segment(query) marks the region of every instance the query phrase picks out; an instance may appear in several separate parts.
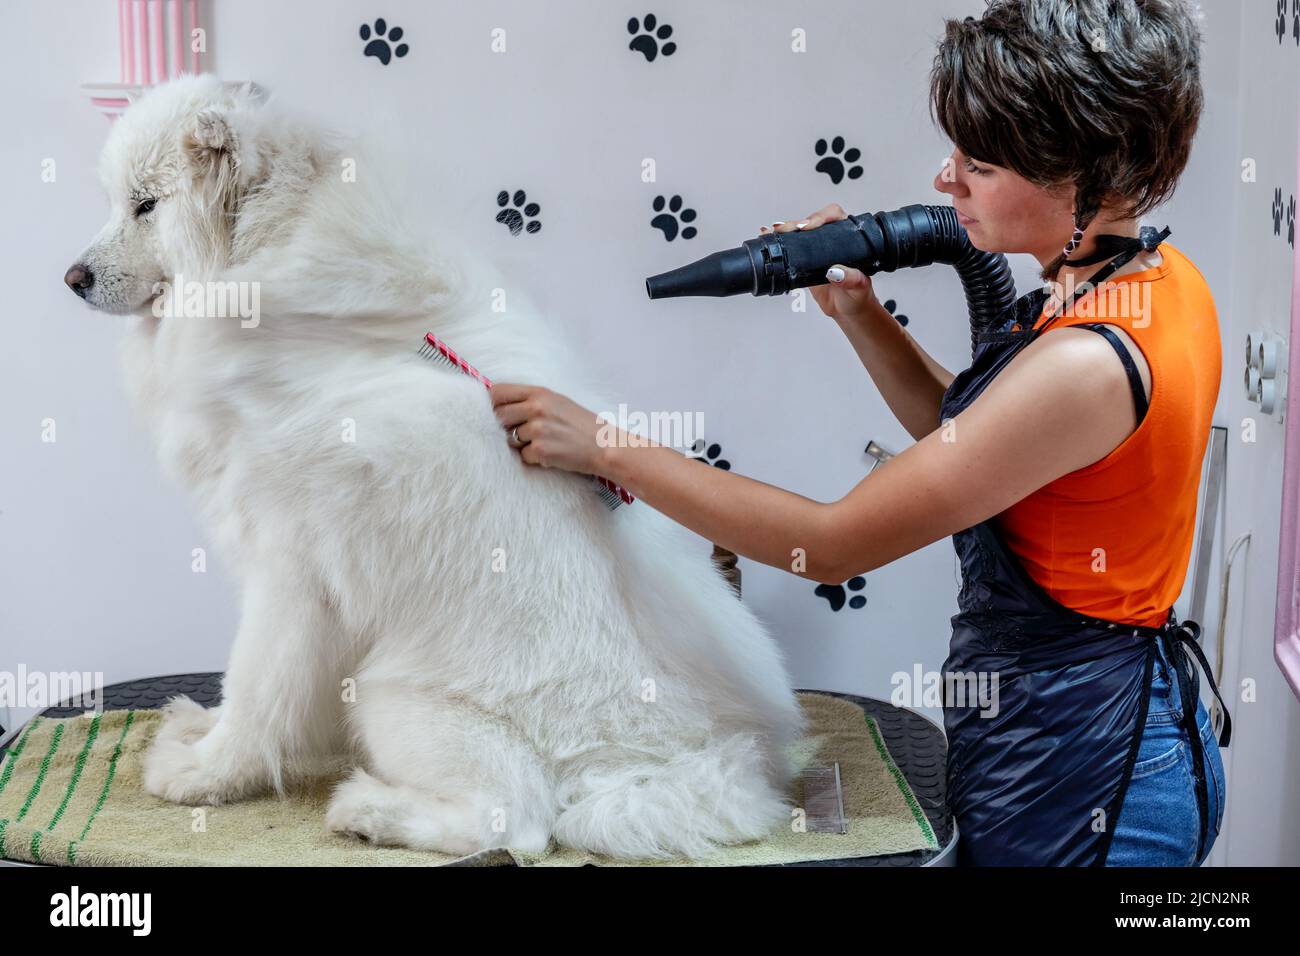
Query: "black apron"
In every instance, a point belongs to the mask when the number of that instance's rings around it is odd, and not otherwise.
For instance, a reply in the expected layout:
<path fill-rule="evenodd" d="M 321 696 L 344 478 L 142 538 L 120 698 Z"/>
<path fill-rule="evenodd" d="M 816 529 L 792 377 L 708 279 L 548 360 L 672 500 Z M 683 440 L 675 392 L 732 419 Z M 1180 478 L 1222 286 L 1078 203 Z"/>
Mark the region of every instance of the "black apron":
<path fill-rule="evenodd" d="M 947 793 L 958 828 L 958 865 L 1104 865 L 1136 759 L 1147 714 L 1157 639 L 1174 667 L 1184 706 L 1181 720 L 1191 744 L 1201 825 L 1198 860 L 1208 832 L 1207 770 L 1196 720 L 1200 680 L 1182 647 L 1189 649 L 1203 668 L 1216 697 L 1223 702 L 1199 643 L 1200 627 L 1196 621 L 1178 622 L 1172 606 L 1162 627 L 1135 626 L 1084 615 L 1057 602 L 1035 581 L 1003 541 L 991 518 L 952 536 L 963 574 L 948 657 L 944 664 L 944 722 L 948 740 Z M 1016 302 L 1014 312 L 997 327 L 979 333 L 971 367 L 957 375 L 942 399 L 940 421 L 954 417 L 972 402 L 1018 352 L 1044 330 L 1031 328 L 1048 294 L 1037 289 Z M 1056 315 L 1143 250 L 1156 248 L 1170 232 L 1144 227 L 1140 240 L 1129 239 L 1123 252 L 1083 285 Z M 989 691 L 997 679 L 994 707 L 974 693 L 981 679 Z M 1221 747 L 1229 744 L 1231 723 L 1225 706 Z"/>

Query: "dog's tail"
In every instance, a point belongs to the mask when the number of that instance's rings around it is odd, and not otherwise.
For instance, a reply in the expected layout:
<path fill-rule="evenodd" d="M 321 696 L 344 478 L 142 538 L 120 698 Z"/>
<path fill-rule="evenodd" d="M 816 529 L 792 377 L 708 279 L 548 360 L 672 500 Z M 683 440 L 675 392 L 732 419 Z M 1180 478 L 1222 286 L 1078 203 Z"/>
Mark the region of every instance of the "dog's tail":
<path fill-rule="evenodd" d="M 712 855 L 719 846 L 761 839 L 790 822 L 792 806 L 773 786 L 765 745 L 756 735 L 741 733 L 715 739 L 702 749 L 682 753 L 656 763 L 638 755 L 629 762 L 585 760 L 583 765 L 561 773 L 556 790 L 560 811 L 554 825 L 554 837 L 562 844 L 623 859 L 666 859 L 677 855 L 696 859 Z"/>

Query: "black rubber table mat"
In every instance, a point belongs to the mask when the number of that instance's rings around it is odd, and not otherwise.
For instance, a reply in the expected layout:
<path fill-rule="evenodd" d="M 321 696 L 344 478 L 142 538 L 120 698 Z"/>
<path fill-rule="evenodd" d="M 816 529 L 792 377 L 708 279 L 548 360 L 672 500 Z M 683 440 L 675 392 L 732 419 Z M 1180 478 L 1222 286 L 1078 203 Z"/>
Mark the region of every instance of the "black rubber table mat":
<path fill-rule="evenodd" d="M 952 819 L 946 804 L 946 741 L 939 727 L 919 714 L 879 700 L 836 692 L 799 690 L 800 693 L 820 693 L 854 702 L 876 721 L 891 756 L 909 784 L 927 817 L 941 848 L 947 847 L 952 837 Z M 221 699 L 221 671 L 152 677 L 110 685 L 102 689 L 103 710 L 160 708 L 171 697 L 183 694 L 205 707 L 215 706 Z M 784 864 L 788 866 L 922 866 L 943 851 L 922 850 L 908 853 Z M 42 717 L 65 718 L 79 715 L 87 708 L 80 706 L 54 706 L 42 711 Z"/>

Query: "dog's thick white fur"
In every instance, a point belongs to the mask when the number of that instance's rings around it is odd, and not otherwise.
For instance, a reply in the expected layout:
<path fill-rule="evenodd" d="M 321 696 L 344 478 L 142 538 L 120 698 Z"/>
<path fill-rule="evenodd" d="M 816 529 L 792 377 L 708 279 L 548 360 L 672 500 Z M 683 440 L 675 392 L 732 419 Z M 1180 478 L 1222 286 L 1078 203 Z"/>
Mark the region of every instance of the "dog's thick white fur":
<path fill-rule="evenodd" d="M 186 804 L 225 802 L 289 784 L 324 754 L 353 755 L 355 768 L 331 795 L 327 828 L 385 844 L 463 854 L 498 845 L 541 852 L 549 841 L 623 858 L 708 855 L 717 845 L 757 839 L 790 821 L 788 746 L 806 729 L 776 643 L 728 587 L 702 542 L 643 502 L 609 512 L 582 476 L 524 465 L 507 443 L 483 384 L 415 356 L 424 332 L 432 329 L 494 379 L 545 385 L 597 410 L 615 407 L 592 392 L 573 355 L 525 298 L 487 264 L 412 239 L 361 166 L 355 183 L 342 175 L 344 155 L 331 137 L 248 88 L 230 88 L 206 76 L 180 78 L 149 93 L 115 124 L 101 160 L 113 215 L 78 263 L 94 279 L 79 290 L 96 309 L 133 315 L 124 346 L 128 391 L 153 432 L 164 467 L 195 494 L 208 528 L 242 585 L 242 616 L 217 709 L 175 699 L 145 760 L 145 787 L 160 797 Z M 156 282 L 188 279 L 259 283 L 261 315 L 255 328 L 237 318 L 154 317 Z M 494 289 L 508 289 L 508 309 L 492 310 Z"/>

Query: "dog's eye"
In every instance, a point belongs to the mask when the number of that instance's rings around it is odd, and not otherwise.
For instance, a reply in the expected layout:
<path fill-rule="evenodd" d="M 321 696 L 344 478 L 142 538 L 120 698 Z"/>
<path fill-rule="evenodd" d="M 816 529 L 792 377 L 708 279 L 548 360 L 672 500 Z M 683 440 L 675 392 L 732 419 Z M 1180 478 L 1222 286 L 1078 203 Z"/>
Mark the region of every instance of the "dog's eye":
<path fill-rule="evenodd" d="M 152 211 L 156 203 L 156 199 L 150 198 L 142 201 L 135 206 L 134 215 L 138 218 Z"/>

